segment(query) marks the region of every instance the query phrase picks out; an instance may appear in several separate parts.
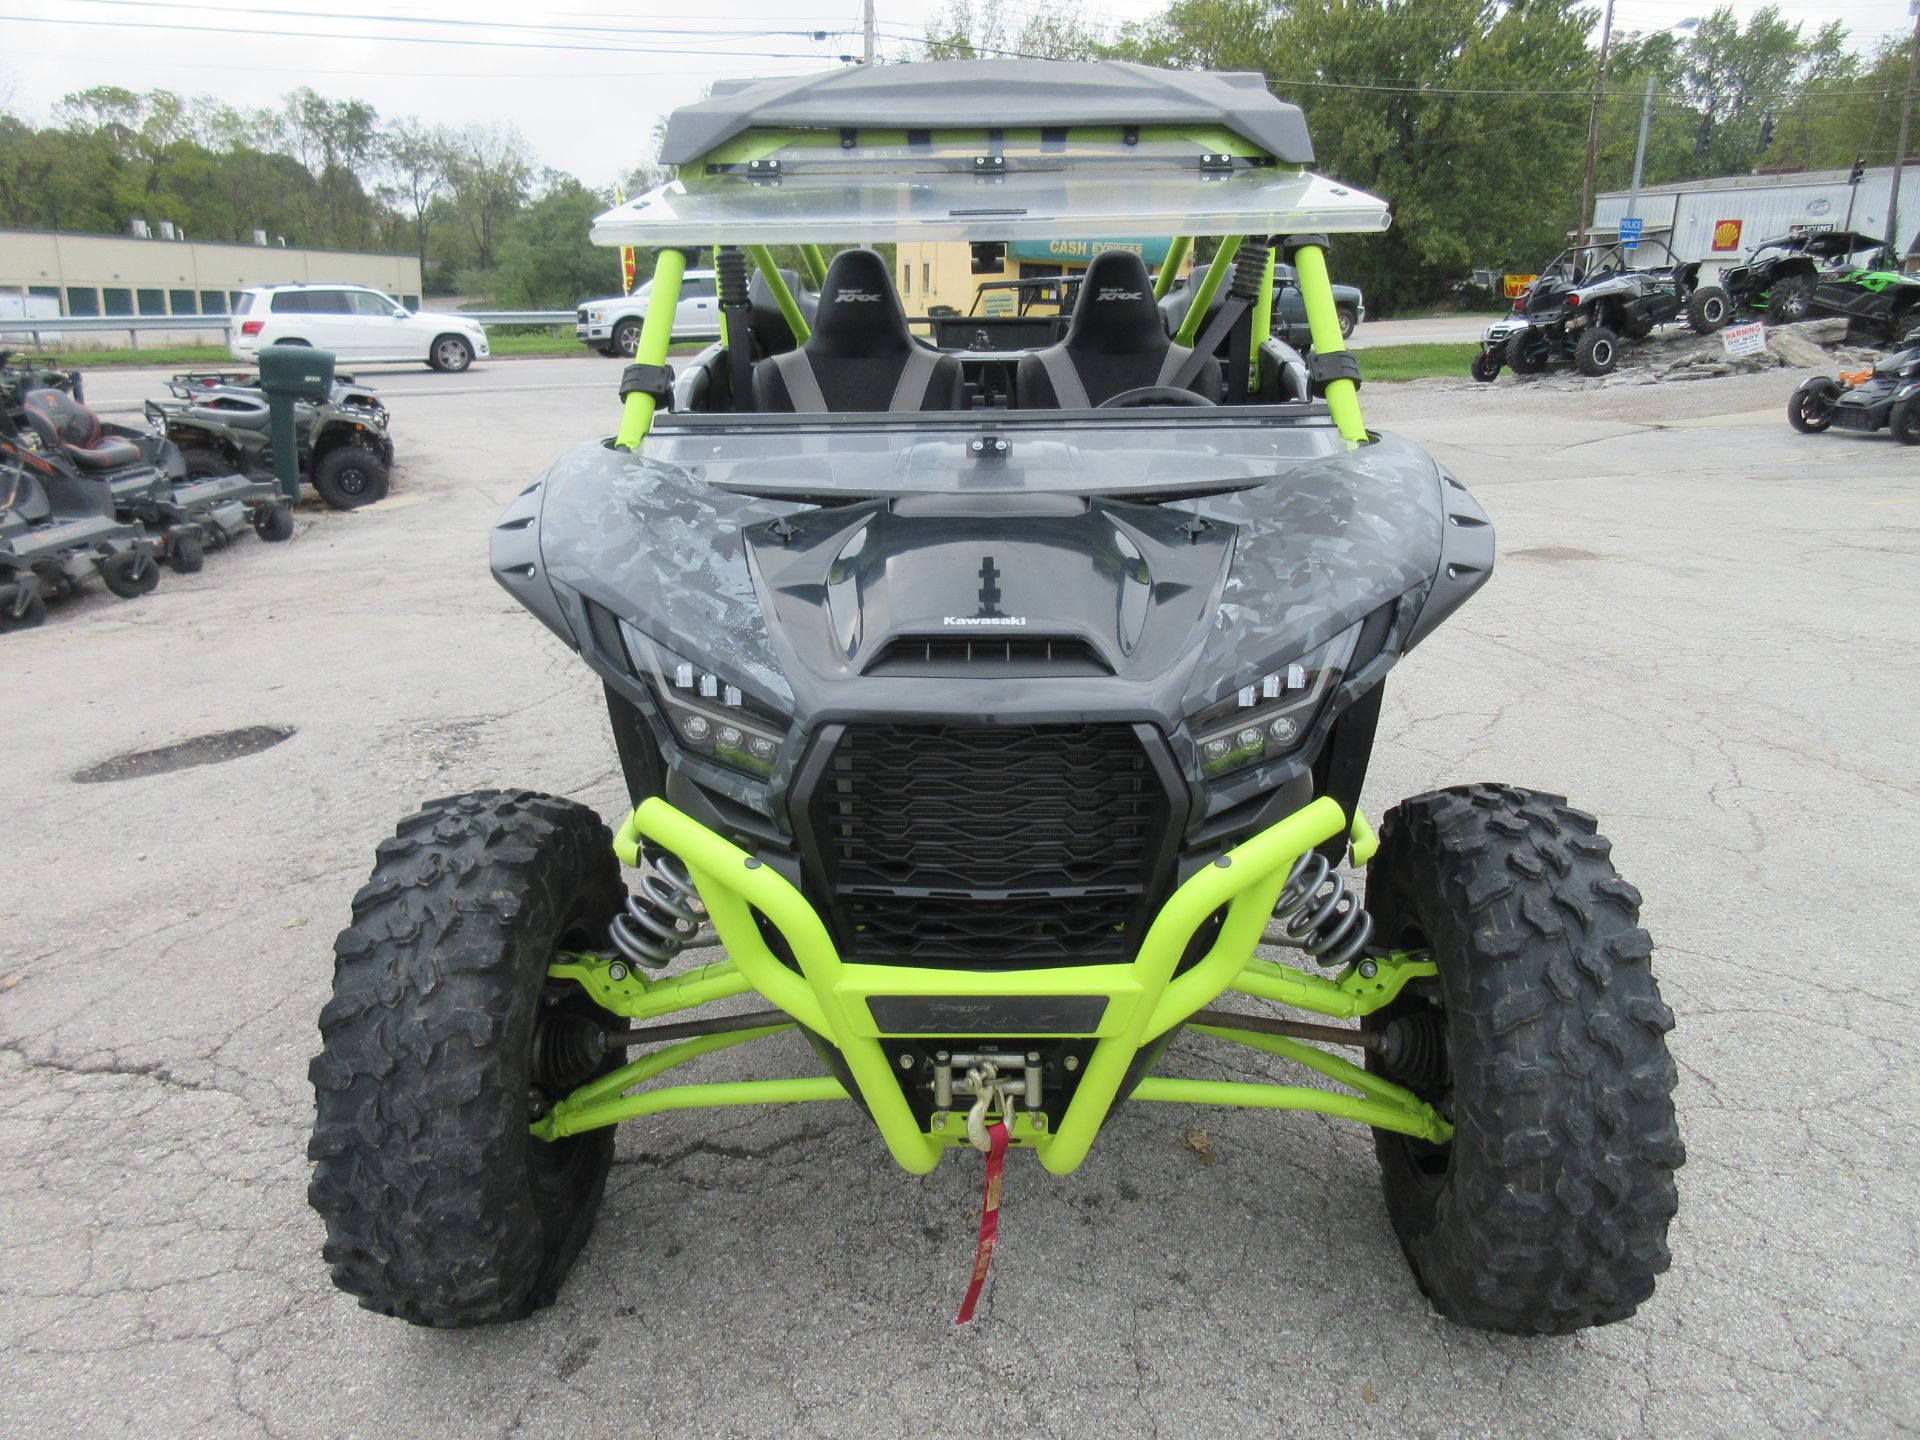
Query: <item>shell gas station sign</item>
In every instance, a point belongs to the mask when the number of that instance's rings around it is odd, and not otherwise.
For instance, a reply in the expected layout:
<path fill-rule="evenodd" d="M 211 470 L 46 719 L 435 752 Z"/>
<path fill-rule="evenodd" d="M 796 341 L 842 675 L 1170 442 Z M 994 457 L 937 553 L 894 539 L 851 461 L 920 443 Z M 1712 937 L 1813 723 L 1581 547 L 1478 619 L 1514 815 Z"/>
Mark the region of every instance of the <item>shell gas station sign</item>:
<path fill-rule="evenodd" d="M 1723 219 L 1716 222 L 1713 229 L 1711 249 L 1715 252 L 1729 252 L 1738 250 L 1744 222 L 1739 219 Z"/>

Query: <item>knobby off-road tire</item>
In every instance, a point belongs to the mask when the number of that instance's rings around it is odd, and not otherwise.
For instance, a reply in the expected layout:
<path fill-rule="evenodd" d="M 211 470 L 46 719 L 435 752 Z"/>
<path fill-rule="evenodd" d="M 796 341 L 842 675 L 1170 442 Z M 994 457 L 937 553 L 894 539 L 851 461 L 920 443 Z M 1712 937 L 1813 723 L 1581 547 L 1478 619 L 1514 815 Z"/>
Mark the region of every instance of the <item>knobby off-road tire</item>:
<path fill-rule="evenodd" d="M 1512 1333 L 1564 1333 L 1625 1318 L 1647 1299 L 1670 1262 L 1666 1234 L 1678 1202 L 1674 1172 L 1685 1160 L 1670 1094 L 1677 1075 L 1663 1038 L 1674 1022 L 1650 972 L 1650 937 L 1638 926 L 1639 893 L 1617 875 L 1593 819 L 1557 797 L 1503 786 L 1476 785 L 1416 796 L 1387 813 L 1365 898 L 1385 944 L 1429 948 L 1438 966 L 1438 994 L 1408 994 L 1367 1023 L 1378 1030 L 1402 1018 L 1444 1037 L 1447 1080 L 1417 1085 L 1457 1126 L 1444 1148 L 1375 1132 L 1389 1216 L 1421 1287 L 1440 1314 L 1469 1326 Z"/>
<path fill-rule="evenodd" d="M 1477 352 L 1470 364 L 1470 373 L 1473 379 L 1482 383 L 1492 383 L 1497 379 L 1502 367 L 1502 355 L 1493 349 L 1484 348 Z"/>
<path fill-rule="evenodd" d="M 1617 366 L 1619 350 L 1619 338 L 1613 331 L 1603 326 L 1592 326 L 1583 332 L 1576 346 L 1574 359 L 1577 367 L 1584 375 L 1597 378 L 1611 373 Z"/>
<path fill-rule="evenodd" d="M 1725 327 L 1731 317 L 1732 309 L 1730 297 L 1722 287 L 1709 285 L 1698 288 L 1688 298 L 1686 312 L 1689 326 L 1698 336 L 1712 334 Z"/>
<path fill-rule="evenodd" d="M 310 484 L 326 504 L 337 510 L 349 511 L 377 503 L 386 498 L 389 491 L 390 471 L 384 461 L 370 449 L 354 444 L 338 444 L 312 465 Z"/>
<path fill-rule="evenodd" d="M 1548 361 L 1546 343 L 1530 331 L 1520 331 L 1509 337 L 1506 352 L 1506 364 L 1517 375 L 1531 375 L 1539 373 L 1547 367 Z"/>
<path fill-rule="evenodd" d="M 1790 426 L 1801 433 L 1821 433 L 1831 426 L 1833 414 L 1833 403 L 1843 391 L 1839 383 L 1829 378 L 1821 377 L 1804 383 L 1793 392 L 1788 401 L 1787 414 Z"/>
<path fill-rule="evenodd" d="M 614 1150 L 611 1127 L 550 1143 L 533 1138 L 535 1025 L 544 1004 L 581 1005 L 605 1020 L 583 997 L 557 995 L 545 976 L 556 950 L 598 944 L 624 895 L 609 831 L 591 811 L 570 801 L 523 791 L 483 791 L 428 803 L 379 846 L 370 882 L 354 897 L 353 922 L 336 940 L 335 991 L 319 1017 L 324 1046 L 310 1068 L 318 1115 L 308 1155 L 316 1164 L 308 1198 L 328 1224 L 324 1252 L 335 1282 L 368 1309 L 424 1325 L 459 1327 L 514 1320 L 550 1304 L 592 1229 Z"/>
<path fill-rule="evenodd" d="M 1814 287 L 1812 279 L 1802 276 L 1789 276 L 1776 281 L 1769 287 L 1767 311 L 1770 319 L 1780 324 L 1793 323 L 1808 317 Z"/>

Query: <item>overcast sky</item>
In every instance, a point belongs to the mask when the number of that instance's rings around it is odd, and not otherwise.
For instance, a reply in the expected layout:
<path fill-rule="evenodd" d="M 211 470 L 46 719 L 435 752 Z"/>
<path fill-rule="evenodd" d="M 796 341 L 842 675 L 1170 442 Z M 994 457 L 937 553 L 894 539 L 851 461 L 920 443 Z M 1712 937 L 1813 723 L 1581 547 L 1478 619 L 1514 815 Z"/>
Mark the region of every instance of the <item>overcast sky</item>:
<path fill-rule="evenodd" d="M 61 94 L 101 84 L 214 95 L 238 107 L 266 106 L 302 83 L 334 98 L 361 97 L 389 116 L 413 114 L 434 124 L 500 120 L 519 126 L 545 163 L 602 186 L 648 156 L 656 117 L 699 96 L 707 83 L 722 76 L 792 74 L 821 68 L 861 49 L 860 0 L 792 5 L 791 0 L 708 0 L 680 8 L 652 2 L 619 8 L 603 0 L 560 0 L 553 10 L 499 0 L 204 0 L 195 4 L 164 4 L 157 0 L 10 0 L 0 23 L 0 93 L 16 111 L 44 121 Z M 1782 0 L 1783 15 L 1812 29 L 1834 18 L 1845 22 L 1861 45 L 1909 26 L 1907 0 Z M 897 53 L 918 36 L 940 0 L 877 0 L 881 54 Z M 1693 0 L 1617 0 L 1616 29 L 1653 30 L 1710 10 Z M 1146 18 L 1161 8 L 1151 0 L 1093 0 L 1084 13 L 1119 20 Z M 1043 8 L 1037 0 L 1004 0 L 1008 13 Z M 1759 7 L 1753 0 L 1733 6 L 1743 17 Z"/>

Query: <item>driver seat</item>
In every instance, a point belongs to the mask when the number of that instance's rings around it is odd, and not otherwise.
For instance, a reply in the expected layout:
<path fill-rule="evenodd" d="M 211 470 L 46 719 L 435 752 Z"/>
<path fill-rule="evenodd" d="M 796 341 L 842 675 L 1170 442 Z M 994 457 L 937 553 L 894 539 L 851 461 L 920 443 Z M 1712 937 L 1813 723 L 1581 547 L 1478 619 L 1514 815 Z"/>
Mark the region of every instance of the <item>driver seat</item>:
<path fill-rule="evenodd" d="M 1171 343 L 1143 260 L 1131 251 L 1108 250 L 1095 257 L 1084 276 L 1065 338 L 1057 344 L 1019 359 L 1016 377 L 1018 408 L 1091 409 L 1122 393 L 1139 388 L 1170 384 L 1193 351 Z M 1209 357 L 1187 388 L 1217 404 L 1224 394 L 1219 360 Z"/>
<path fill-rule="evenodd" d="M 757 362 L 752 375 L 756 410 L 763 412 L 916 412 L 964 409 L 963 371 L 958 361 L 918 342 L 912 334 L 885 261 L 870 249 L 851 249 L 834 256 L 822 285 L 809 338 L 802 346 Z"/>
<path fill-rule="evenodd" d="M 26 395 L 22 404 L 29 422 L 44 445 L 63 453 L 84 470 L 103 471 L 141 462 L 141 452 L 134 440 L 104 434 L 98 418 L 90 408 L 61 391 L 37 388 Z"/>

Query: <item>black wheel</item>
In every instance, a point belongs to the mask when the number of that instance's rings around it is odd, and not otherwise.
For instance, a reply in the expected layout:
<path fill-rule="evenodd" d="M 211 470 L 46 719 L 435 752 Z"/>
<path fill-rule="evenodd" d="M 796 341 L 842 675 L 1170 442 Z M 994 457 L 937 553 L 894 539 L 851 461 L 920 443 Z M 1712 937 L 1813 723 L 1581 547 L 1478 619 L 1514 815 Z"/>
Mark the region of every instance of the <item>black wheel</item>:
<path fill-rule="evenodd" d="M 1490 383 L 1496 380 L 1502 368 L 1502 358 L 1499 352 L 1490 348 L 1482 348 L 1474 357 L 1470 364 L 1470 372 L 1474 380 L 1484 383 Z"/>
<path fill-rule="evenodd" d="M 630 358 L 636 353 L 641 327 L 640 321 L 631 318 L 620 321 L 614 328 L 608 353 L 615 358 Z"/>
<path fill-rule="evenodd" d="M 1920 445 L 1920 411 L 1911 400 L 1896 403 L 1892 408 L 1888 420 L 1890 433 L 1903 445 Z"/>
<path fill-rule="evenodd" d="M 1577 366 L 1583 374 L 1592 377 L 1606 376 L 1615 369 L 1618 359 L 1618 339 L 1613 331 L 1603 326 L 1596 325 L 1584 330 L 1576 346 L 1574 357 Z"/>
<path fill-rule="evenodd" d="M 1705 335 L 1715 333 L 1726 325 L 1731 315 L 1731 300 L 1722 287 L 1709 285 L 1696 288 L 1688 298 L 1686 309 L 1688 324 L 1696 334 Z"/>
<path fill-rule="evenodd" d="M 1503 786 L 1475 785 L 1421 795 L 1388 812 L 1369 872 L 1366 901 L 1384 944 L 1430 952 L 1439 973 L 1366 1021 L 1383 1039 L 1368 1064 L 1413 1089 L 1451 1119 L 1456 1133 L 1443 1147 L 1376 1131 L 1388 1215 L 1422 1289 L 1443 1316 L 1479 1328 L 1515 1333 L 1564 1333 L 1625 1318 L 1650 1296 L 1669 1263 L 1667 1231 L 1678 1204 L 1675 1172 L 1685 1158 L 1670 1096 L 1677 1076 L 1664 1037 L 1674 1023 L 1650 972 L 1651 939 L 1638 923 L 1640 894 L 1618 876 L 1593 819 L 1553 796 Z"/>
<path fill-rule="evenodd" d="M 1813 280 L 1804 276 L 1788 276 L 1776 281 L 1769 287 L 1767 310 L 1769 317 L 1777 323 L 1792 323 L 1807 318 L 1811 307 Z"/>
<path fill-rule="evenodd" d="M 1337 311 L 1339 329 L 1343 338 L 1350 337 L 1358 322 L 1358 317 L 1356 312 L 1352 307 L 1340 306 Z"/>
<path fill-rule="evenodd" d="M 463 372 L 472 364 L 474 350 L 468 341 L 458 335 L 446 334 L 438 337 L 433 341 L 428 362 L 431 368 L 442 372 L 455 373 Z"/>
<path fill-rule="evenodd" d="M 205 548 L 200 536 L 188 530 L 179 530 L 168 533 L 166 545 L 167 562 L 177 574 L 191 574 L 199 572 L 204 566 Z"/>
<path fill-rule="evenodd" d="M 256 534 L 265 542 L 278 543 L 290 540 L 294 532 L 294 518 L 291 505 L 284 502 L 258 508 L 251 517 Z"/>
<path fill-rule="evenodd" d="M 1843 391 L 1838 382 L 1829 378 L 1817 378 L 1805 382 L 1793 392 L 1788 401 L 1787 414 L 1791 427 L 1802 433 L 1819 433 L 1828 429 L 1832 422 L 1833 402 Z"/>
<path fill-rule="evenodd" d="M 336 1283 L 368 1309 L 424 1325 L 462 1327 L 519 1319 L 551 1303 L 592 1228 L 613 1156 L 613 1130 L 609 1127 L 551 1143 L 532 1137 L 528 1126 L 558 1097 L 624 1058 L 623 1053 L 557 1085 L 542 1073 L 563 1046 L 543 1043 L 543 1027 L 605 1015 L 571 986 L 554 987 L 546 974 L 557 951 L 599 946 L 624 893 L 608 830 L 592 812 L 574 802 L 529 792 L 483 791 L 428 803 L 379 846 L 370 882 L 353 899 L 353 923 L 337 937 L 334 994 L 321 1013 L 322 1050 L 309 1067 L 318 1113 L 308 1156 L 317 1162 L 308 1197 L 328 1225 L 324 1254 Z"/>
<path fill-rule="evenodd" d="M 359 446 L 343 444 L 327 452 L 313 466 L 309 483 L 330 507 L 341 510 L 352 510 L 378 502 L 388 494 L 389 472 L 387 465 L 374 453 Z"/>
<path fill-rule="evenodd" d="M 1539 373 L 1546 368 L 1548 362 L 1546 341 L 1536 332 L 1528 330 L 1517 332 L 1509 337 L 1506 347 L 1506 362 L 1516 375 L 1530 375 Z"/>
<path fill-rule="evenodd" d="M 98 568 L 102 579 L 109 591 L 121 599 L 133 599 L 152 593 L 159 584 L 159 566 L 147 548 L 137 547 L 117 553 L 98 562 Z"/>
<path fill-rule="evenodd" d="M 0 587 L 0 632 L 36 628 L 44 623 L 46 611 L 44 598 L 36 584 L 29 580 Z"/>

